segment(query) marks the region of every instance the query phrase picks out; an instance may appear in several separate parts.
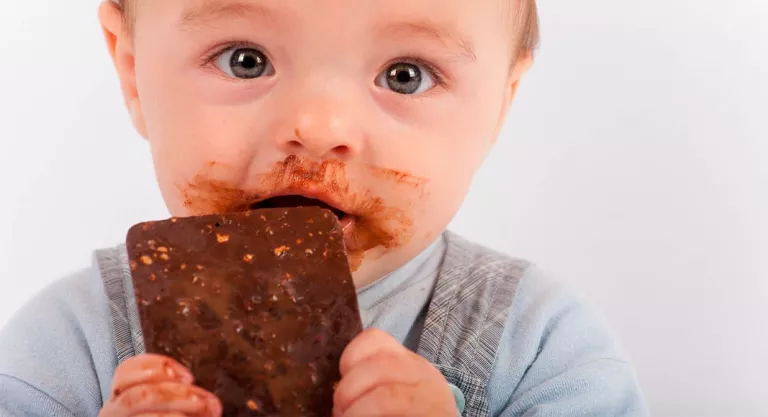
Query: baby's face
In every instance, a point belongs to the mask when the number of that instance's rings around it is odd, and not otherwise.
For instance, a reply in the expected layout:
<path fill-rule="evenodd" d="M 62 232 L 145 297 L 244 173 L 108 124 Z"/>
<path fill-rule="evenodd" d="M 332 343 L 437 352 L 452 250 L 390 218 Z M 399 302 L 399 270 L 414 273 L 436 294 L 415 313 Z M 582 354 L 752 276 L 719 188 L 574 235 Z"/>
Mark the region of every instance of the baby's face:
<path fill-rule="evenodd" d="M 317 204 L 331 206 L 340 215 L 357 285 L 365 285 L 396 269 L 420 252 L 442 232 L 458 210 L 474 174 L 494 142 L 527 59 L 510 68 L 514 39 L 510 23 L 517 13 L 502 1 L 442 0 L 280 0 L 138 0 L 132 37 L 121 33 L 116 7 L 102 6 L 102 24 L 117 34 L 112 40 L 124 92 L 137 129 L 149 140 L 162 194 L 174 217 L 243 210 L 251 208 Z"/>

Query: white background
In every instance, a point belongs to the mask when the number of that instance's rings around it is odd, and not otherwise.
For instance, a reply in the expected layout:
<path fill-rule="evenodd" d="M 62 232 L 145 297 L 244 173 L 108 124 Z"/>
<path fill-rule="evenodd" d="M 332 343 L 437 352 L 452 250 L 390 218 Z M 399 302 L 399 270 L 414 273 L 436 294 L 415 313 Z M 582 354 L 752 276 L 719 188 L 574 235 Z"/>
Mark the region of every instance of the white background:
<path fill-rule="evenodd" d="M 501 140 L 454 225 L 455 230 L 508 252 L 531 259 L 577 289 L 606 313 L 633 357 L 655 416 L 727 417 L 768 416 L 768 103 L 768 3 L 764 0 L 635 0 L 548 0 L 541 4 L 544 43 L 532 74 L 526 79 Z M 94 1 L 59 0 L 5 1 L 0 2 L 0 268 L 0 325 L 37 290 L 70 272 L 89 265 L 91 249 L 120 243 L 128 227 L 138 221 L 165 217 L 145 144 L 131 131 L 97 25 Z"/>

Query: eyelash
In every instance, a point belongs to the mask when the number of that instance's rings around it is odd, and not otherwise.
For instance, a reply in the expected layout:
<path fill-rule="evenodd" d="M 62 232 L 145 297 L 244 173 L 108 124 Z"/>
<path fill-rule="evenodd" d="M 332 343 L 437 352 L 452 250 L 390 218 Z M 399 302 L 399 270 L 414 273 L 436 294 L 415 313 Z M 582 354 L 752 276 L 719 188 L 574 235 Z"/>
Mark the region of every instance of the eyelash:
<path fill-rule="evenodd" d="M 213 52 L 205 55 L 202 61 L 202 66 L 206 66 L 214 62 L 222 55 L 226 52 L 235 49 L 245 48 L 249 48 L 256 49 L 263 52 L 263 48 L 260 47 L 251 43 L 243 42 L 229 42 L 213 48 Z M 266 53 L 268 59 L 270 59 Z"/>
<path fill-rule="evenodd" d="M 408 56 L 395 59 L 386 64 L 382 70 L 383 71 L 397 63 L 404 63 L 421 66 L 433 77 L 436 85 L 445 88 L 449 88 L 447 77 L 443 70 L 436 65 L 424 59 L 413 56 Z"/>
<path fill-rule="evenodd" d="M 436 65 L 424 59 L 414 56 L 405 56 L 392 60 L 383 67 L 382 72 L 392 65 L 398 63 L 406 63 L 420 66 L 426 69 L 434 79 L 436 84 L 444 89 L 450 87 L 445 72 Z M 242 48 L 250 48 L 259 50 L 267 56 L 267 59 L 271 61 L 269 55 L 265 53 L 261 47 L 247 42 L 230 42 L 222 45 L 213 49 L 213 52 L 205 55 L 202 61 L 202 66 L 207 66 L 213 63 L 223 54 L 230 50 Z"/>

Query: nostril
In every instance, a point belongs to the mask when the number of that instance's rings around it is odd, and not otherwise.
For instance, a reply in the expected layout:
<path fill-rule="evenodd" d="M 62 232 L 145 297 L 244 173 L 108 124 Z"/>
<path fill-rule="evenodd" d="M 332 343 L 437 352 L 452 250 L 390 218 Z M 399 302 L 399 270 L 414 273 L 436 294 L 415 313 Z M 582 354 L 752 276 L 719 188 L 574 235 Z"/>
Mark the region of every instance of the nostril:
<path fill-rule="evenodd" d="M 287 142 L 287 147 L 292 150 L 297 150 L 303 148 L 303 144 L 297 140 L 292 140 Z"/>
<path fill-rule="evenodd" d="M 305 153 L 317 158 L 331 158 L 346 159 L 352 156 L 355 149 L 344 141 L 339 139 L 328 132 L 318 132 L 322 134 L 306 136 L 306 132 L 302 132 L 299 128 L 294 128 L 294 137 L 285 139 L 287 140 L 280 145 L 288 152 L 295 154 Z"/>
<path fill-rule="evenodd" d="M 351 152 L 351 150 L 349 146 L 345 145 L 340 145 L 333 148 L 332 151 L 333 154 L 339 157 L 348 157 Z"/>

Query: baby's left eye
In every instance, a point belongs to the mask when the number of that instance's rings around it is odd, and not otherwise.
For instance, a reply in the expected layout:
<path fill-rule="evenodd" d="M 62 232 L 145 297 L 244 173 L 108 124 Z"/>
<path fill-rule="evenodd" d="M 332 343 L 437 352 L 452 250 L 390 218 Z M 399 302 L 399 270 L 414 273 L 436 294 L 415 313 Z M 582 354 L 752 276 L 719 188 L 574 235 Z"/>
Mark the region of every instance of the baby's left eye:
<path fill-rule="evenodd" d="M 434 87 L 437 83 L 430 70 L 423 65 L 405 62 L 399 62 L 391 65 L 376 78 L 376 85 L 381 87 L 390 89 L 398 94 L 409 95 L 419 94 L 428 91 Z"/>

